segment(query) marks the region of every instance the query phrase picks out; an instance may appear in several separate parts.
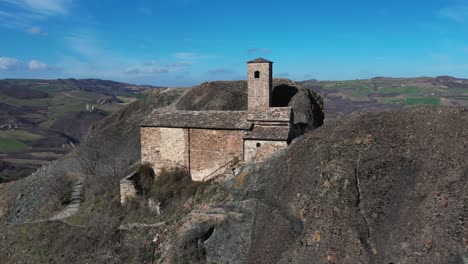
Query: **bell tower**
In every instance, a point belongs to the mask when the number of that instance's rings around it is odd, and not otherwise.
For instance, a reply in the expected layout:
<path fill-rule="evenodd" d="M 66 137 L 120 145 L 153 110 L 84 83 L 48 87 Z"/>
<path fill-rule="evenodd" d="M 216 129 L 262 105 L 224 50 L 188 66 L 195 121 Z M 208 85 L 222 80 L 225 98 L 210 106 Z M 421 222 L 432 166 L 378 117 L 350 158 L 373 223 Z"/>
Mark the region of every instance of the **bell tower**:
<path fill-rule="evenodd" d="M 254 60 L 247 62 L 248 66 L 248 72 L 247 76 L 248 82 L 248 111 L 265 111 L 270 107 L 271 103 L 272 81 L 272 66 L 273 62 L 267 60 L 262 58 L 259 58 Z"/>

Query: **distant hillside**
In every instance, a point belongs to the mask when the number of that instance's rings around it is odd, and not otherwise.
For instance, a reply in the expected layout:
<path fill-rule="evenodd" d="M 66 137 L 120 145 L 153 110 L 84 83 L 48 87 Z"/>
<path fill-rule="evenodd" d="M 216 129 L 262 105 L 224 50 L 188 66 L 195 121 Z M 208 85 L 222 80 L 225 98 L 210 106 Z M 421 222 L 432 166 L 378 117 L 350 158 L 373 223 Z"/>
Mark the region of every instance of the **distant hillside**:
<path fill-rule="evenodd" d="M 349 114 L 356 111 L 374 111 L 395 110 L 406 106 L 419 105 L 454 106 L 468 106 L 468 79 L 460 79 L 448 76 L 441 76 L 434 78 L 427 77 L 411 78 L 394 78 L 378 77 L 366 80 L 338 81 L 322 81 L 310 80 L 301 82 L 301 84 L 318 92 L 325 100 L 326 119 L 334 118 Z"/>
<path fill-rule="evenodd" d="M 55 160 L 81 141 L 91 125 L 133 101 L 145 98 L 153 89 L 162 87 L 142 86 L 96 79 L 20 80 L 7 79 L 0 81 L 0 182 L 15 179 L 29 174 L 47 161 Z M 359 111 L 377 111 L 396 110 L 413 105 L 468 106 L 468 80 L 445 76 L 433 78 L 426 77 L 412 78 L 394 78 L 378 77 L 366 80 L 336 81 L 325 81 L 309 80 L 298 83 L 316 92 L 323 97 L 325 108 L 325 120 L 329 121 Z M 194 110 L 202 110 L 210 106 L 220 110 L 227 109 L 243 109 L 246 105 L 247 81 L 234 81 L 232 82 L 208 82 L 195 87 L 179 102 L 178 107 Z"/>
<path fill-rule="evenodd" d="M 56 159 L 75 146 L 87 132 L 91 125 L 133 101 L 144 98 L 152 90 L 157 87 L 133 85 L 111 81 L 91 79 L 78 80 L 74 79 L 42 80 L 24 80 L 6 79 L 0 81 L 0 183 L 18 178 L 29 174 L 46 162 Z"/>

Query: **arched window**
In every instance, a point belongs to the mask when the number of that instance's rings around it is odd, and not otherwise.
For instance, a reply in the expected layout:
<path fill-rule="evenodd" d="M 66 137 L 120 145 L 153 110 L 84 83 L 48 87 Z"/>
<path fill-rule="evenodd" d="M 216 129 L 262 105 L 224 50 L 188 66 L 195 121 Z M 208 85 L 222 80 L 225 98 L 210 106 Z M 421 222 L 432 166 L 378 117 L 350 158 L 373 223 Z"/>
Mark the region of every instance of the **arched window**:
<path fill-rule="evenodd" d="M 256 147 L 259 148 L 257 147 L 261 147 L 261 143 L 256 143 Z"/>
<path fill-rule="evenodd" d="M 254 78 L 260 78 L 260 71 L 255 71 L 254 74 Z"/>

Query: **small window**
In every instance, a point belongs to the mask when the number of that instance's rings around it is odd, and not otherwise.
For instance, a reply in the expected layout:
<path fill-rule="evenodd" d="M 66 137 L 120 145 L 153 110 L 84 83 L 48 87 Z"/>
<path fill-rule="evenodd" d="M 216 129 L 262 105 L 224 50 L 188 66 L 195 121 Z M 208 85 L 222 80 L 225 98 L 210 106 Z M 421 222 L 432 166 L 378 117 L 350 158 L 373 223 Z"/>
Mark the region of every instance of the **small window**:
<path fill-rule="evenodd" d="M 259 71 L 255 71 L 254 74 L 254 78 L 260 78 L 260 72 Z"/>
<path fill-rule="evenodd" d="M 261 147 L 261 143 L 257 143 L 256 145 L 257 149 L 259 147 Z"/>

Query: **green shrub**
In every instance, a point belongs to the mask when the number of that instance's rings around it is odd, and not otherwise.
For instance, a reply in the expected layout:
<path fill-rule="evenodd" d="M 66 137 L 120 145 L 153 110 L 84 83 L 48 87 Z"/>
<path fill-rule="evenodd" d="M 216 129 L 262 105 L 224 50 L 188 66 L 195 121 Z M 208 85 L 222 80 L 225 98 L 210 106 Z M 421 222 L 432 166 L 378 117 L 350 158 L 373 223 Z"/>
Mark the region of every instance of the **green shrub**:
<path fill-rule="evenodd" d="M 148 197 L 154 197 L 160 202 L 163 207 L 167 207 L 171 204 L 175 205 L 182 201 L 185 201 L 196 193 L 200 183 L 192 181 L 190 174 L 186 169 L 180 168 L 175 168 L 173 169 L 164 169 L 157 175 L 156 179 L 149 190 L 147 194 Z"/>
<path fill-rule="evenodd" d="M 144 196 L 146 196 L 149 190 L 153 184 L 155 179 L 155 174 L 150 164 L 149 163 L 146 163 L 135 166 L 133 169 L 135 171 L 134 175 L 129 179 L 134 182 L 136 188 L 139 195 Z"/>

